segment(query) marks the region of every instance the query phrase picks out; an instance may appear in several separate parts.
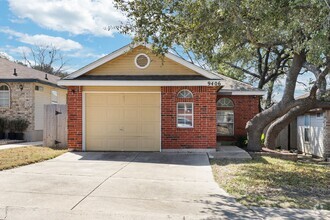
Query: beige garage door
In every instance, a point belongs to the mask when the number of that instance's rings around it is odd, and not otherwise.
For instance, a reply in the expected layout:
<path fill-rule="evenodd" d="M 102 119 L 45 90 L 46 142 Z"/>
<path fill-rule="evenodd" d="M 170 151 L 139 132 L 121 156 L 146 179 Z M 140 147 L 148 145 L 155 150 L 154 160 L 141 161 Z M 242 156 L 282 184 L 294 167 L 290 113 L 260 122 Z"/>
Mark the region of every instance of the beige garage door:
<path fill-rule="evenodd" d="M 86 150 L 95 151 L 160 151 L 160 93 L 85 93 L 85 142 Z"/>

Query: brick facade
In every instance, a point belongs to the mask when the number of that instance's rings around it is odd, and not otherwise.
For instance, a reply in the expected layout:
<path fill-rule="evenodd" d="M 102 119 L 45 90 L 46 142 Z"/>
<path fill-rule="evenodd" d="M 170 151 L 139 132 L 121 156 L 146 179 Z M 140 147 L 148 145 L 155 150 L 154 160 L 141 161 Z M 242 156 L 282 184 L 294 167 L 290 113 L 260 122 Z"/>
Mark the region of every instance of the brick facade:
<path fill-rule="evenodd" d="M 259 96 L 247 96 L 233 95 L 235 96 L 229 95 L 218 95 L 217 97 L 217 101 L 221 98 L 225 98 L 223 97 L 229 98 L 233 101 L 234 105 L 234 136 L 217 136 L 217 140 L 220 141 L 234 141 L 240 136 L 246 136 L 246 132 L 245 127 L 247 122 L 251 119 L 257 114 L 259 113 Z"/>
<path fill-rule="evenodd" d="M 177 149 L 216 148 L 216 87 L 195 86 L 197 87 L 162 87 L 161 90 L 162 96 L 161 104 L 162 140 L 162 149 Z M 177 128 L 176 120 L 177 118 L 177 102 L 194 102 L 194 128 Z M 193 98 L 187 99 L 188 98 L 183 99 L 177 98 L 177 93 L 183 89 L 189 89 L 193 94 Z"/>
<path fill-rule="evenodd" d="M 78 87 L 72 86 L 73 87 L 68 87 L 67 99 L 68 111 L 68 148 L 73 149 L 81 150 L 82 148 L 82 87 Z"/>
<path fill-rule="evenodd" d="M 259 96 L 225 96 L 216 94 L 217 88 L 213 87 L 199 86 L 192 86 L 190 87 L 161 87 L 161 132 L 162 149 L 214 149 L 217 145 L 217 141 L 233 141 L 239 136 L 246 136 L 245 126 L 248 121 L 259 112 Z M 73 86 L 68 88 L 68 148 L 82 150 L 82 87 L 75 87 Z M 235 135 L 230 137 L 217 136 L 216 127 L 216 101 L 223 97 L 230 98 L 234 103 L 234 131 Z M 177 128 L 177 102 L 194 102 L 194 128 Z M 177 97 L 178 92 L 183 89 L 189 89 L 193 94 L 193 98 L 187 98 L 183 99 Z"/>

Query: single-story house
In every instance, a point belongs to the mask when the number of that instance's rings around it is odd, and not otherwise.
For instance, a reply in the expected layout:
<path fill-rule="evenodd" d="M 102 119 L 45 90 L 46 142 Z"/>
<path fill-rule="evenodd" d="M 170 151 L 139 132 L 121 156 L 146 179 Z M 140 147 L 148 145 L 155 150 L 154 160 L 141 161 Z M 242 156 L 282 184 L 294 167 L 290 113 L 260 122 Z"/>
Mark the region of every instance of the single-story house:
<path fill-rule="evenodd" d="M 43 137 L 44 105 L 47 104 L 55 103 L 62 104 L 66 104 L 66 89 L 57 85 L 57 82 L 60 78 L 56 76 L 45 73 L 8 60 L 0 57 L 0 117 L 4 117 L 8 119 L 24 118 L 30 122 L 23 138 L 27 141 L 40 141 Z"/>
<path fill-rule="evenodd" d="M 237 137 L 246 135 L 245 126 L 247 121 L 259 112 L 259 96 L 264 94 L 264 92 L 254 88 L 250 85 L 204 69 L 168 52 L 163 58 L 153 54 L 149 45 L 137 44 L 139 45 L 128 45 L 80 69 L 59 81 L 58 85 L 68 87 L 68 147 L 76 150 L 93 151 L 214 151 L 217 146 L 217 141 L 234 141 Z"/>
<path fill-rule="evenodd" d="M 297 148 L 300 152 L 320 157 L 325 158 L 330 158 L 330 109 L 313 109 L 305 114 L 297 117 Z"/>

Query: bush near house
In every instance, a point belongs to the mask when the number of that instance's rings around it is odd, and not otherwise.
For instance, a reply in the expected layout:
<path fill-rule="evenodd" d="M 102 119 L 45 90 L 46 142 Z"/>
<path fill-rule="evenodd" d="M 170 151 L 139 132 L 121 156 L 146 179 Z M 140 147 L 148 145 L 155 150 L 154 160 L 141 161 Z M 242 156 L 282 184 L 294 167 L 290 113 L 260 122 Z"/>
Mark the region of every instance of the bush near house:
<path fill-rule="evenodd" d="M 0 139 L 5 139 L 5 132 L 7 129 L 8 122 L 6 118 L 0 118 Z"/>
<path fill-rule="evenodd" d="M 24 136 L 23 132 L 26 131 L 30 123 L 29 121 L 23 118 L 16 118 L 11 120 L 4 118 L 0 118 L 0 139 L 5 139 L 6 137 L 5 132 L 8 131 L 8 139 L 15 140 L 24 140 Z"/>
<path fill-rule="evenodd" d="M 310 162 L 296 162 L 268 157 L 260 157 L 249 161 L 219 160 L 212 160 L 211 162 L 214 175 L 217 182 L 222 187 L 230 194 L 234 196 L 238 201 L 247 206 L 259 206 L 272 207 L 293 208 L 316 209 L 321 209 L 330 210 L 330 190 L 329 186 L 330 182 L 330 165 L 321 165 Z"/>

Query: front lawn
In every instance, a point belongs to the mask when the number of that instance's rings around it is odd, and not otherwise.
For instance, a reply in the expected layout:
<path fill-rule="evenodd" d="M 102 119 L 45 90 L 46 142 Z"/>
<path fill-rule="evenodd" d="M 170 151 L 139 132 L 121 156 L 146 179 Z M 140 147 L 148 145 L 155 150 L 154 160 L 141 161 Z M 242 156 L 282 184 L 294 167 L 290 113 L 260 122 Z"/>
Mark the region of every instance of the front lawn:
<path fill-rule="evenodd" d="M 247 206 L 257 206 L 291 208 L 318 209 L 323 209 L 330 210 L 330 166 L 326 165 L 320 165 L 313 163 L 294 162 L 268 157 L 262 157 L 249 161 L 217 160 L 211 160 L 212 167 L 215 178 L 219 185 L 224 188 L 227 192 L 235 197 L 241 203 Z"/>
<path fill-rule="evenodd" d="M 25 165 L 42 161 L 54 158 L 68 151 L 65 149 L 54 149 L 46 147 L 34 147 L 30 146 L 32 147 L 26 147 L 0 150 L 0 171 L 3 170 Z"/>

